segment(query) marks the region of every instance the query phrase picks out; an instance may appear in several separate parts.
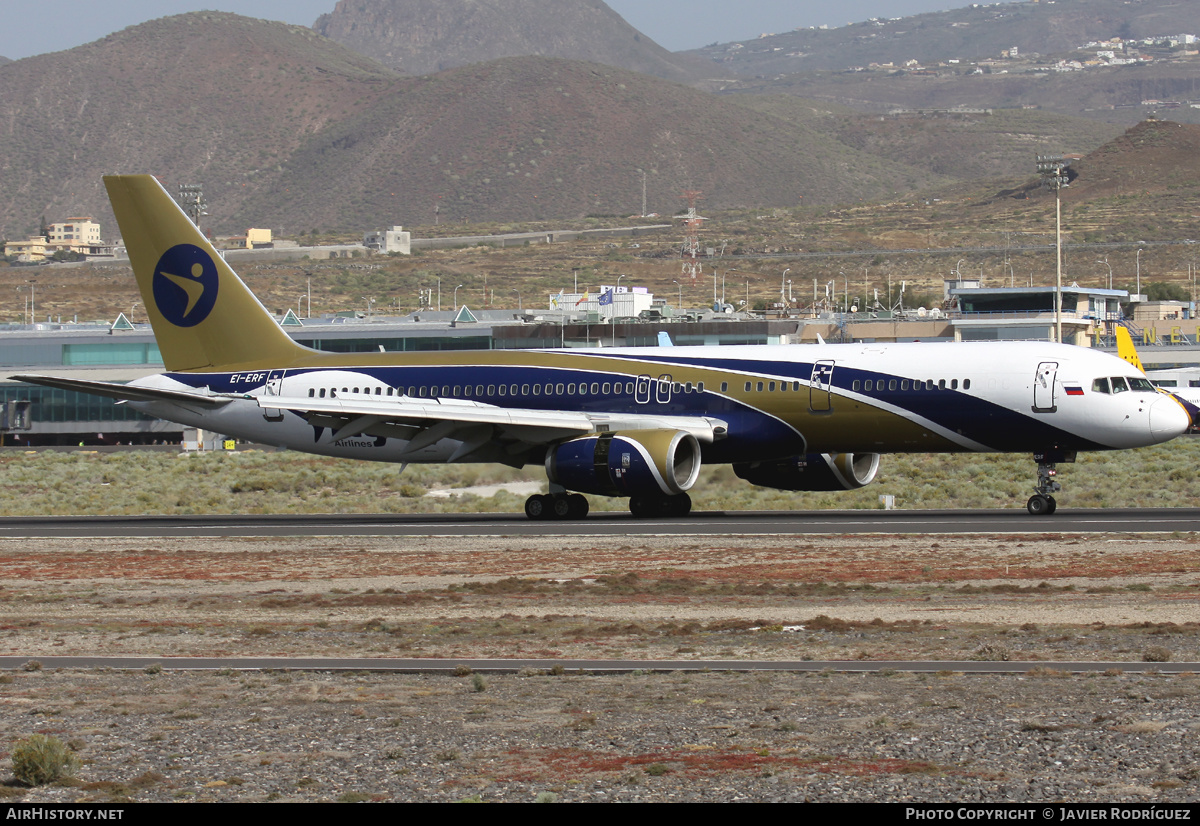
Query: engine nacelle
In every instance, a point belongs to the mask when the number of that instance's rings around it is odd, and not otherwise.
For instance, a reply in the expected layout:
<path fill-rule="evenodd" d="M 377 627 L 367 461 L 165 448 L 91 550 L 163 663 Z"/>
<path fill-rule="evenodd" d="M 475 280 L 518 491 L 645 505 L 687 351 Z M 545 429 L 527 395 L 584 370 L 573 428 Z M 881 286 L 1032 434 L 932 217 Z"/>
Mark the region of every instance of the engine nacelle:
<path fill-rule="evenodd" d="M 680 494 L 692 487 L 698 477 L 701 464 L 701 454 L 698 440 L 690 432 L 671 430 L 637 430 L 593 435 L 570 440 L 552 449 L 547 453 L 546 468 L 549 480 L 569 490 L 609 496 L 625 496 L 646 495 L 655 496 Z"/>
<path fill-rule="evenodd" d="M 784 490 L 799 491 L 829 491 L 857 489 L 865 486 L 873 481 L 878 470 L 880 458 L 879 454 L 806 454 L 782 459 L 732 465 L 736 475 L 754 485 Z"/>

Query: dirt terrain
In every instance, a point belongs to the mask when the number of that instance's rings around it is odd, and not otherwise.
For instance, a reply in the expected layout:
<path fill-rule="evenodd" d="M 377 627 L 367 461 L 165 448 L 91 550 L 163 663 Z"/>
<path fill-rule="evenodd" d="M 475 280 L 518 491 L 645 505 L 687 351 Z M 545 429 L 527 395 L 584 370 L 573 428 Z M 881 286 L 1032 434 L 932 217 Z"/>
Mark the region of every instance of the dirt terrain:
<path fill-rule="evenodd" d="M 51 671 L 34 666 L 0 675 L 0 783 L 14 742 L 34 732 L 53 733 L 76 748 L 84 764 L 70 783 L 30 789 L 11 784 L 0 789 L 9 800 L 535 800 L 987 800 L 1174 801 L 1200 798 L 1200 685 L 1193 677 L 1123 672 L 1077 677 L 1040 667 L 1020 676 L 873 674 L 638 673 L 599 677 L 562 671 L 444 677 L 360 673 Z M 1029 536 L 853 537 L 849 536 L 398 539 L 378 538 L 91 540 L 7 540 L 0 543 L 0 655 L 289 656 L 747 659 L 1200 661 L 1200 563 L 1195 536 Z"/>

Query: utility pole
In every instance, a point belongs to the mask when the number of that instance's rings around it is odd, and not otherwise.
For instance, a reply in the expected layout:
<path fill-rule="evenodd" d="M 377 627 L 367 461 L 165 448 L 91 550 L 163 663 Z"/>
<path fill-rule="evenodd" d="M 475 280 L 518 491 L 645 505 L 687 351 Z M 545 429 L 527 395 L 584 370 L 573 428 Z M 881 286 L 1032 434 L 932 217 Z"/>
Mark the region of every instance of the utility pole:
<path fill-rule="evenodd" d="M 205 200 L 202 185 L 198 184 L 181 184 L 178 191 L 179 201 L 195 225 L 199 228 L 200 224 L 200 217 L 208 215 L 208 206 Z"/>
<path fill-rule="evenodd" d="M 1061 221 L 1061 189 L 1068 185 L 1067 167 L 1070 163 L 1063 156 L 1037 156 L 1037 170 L 1042 176 L 1043 185 L 1054 191 L 1056 200 L 1056 281 L 1055 304 L 1055 338 L 1057 342 L 1062 343 L 1062 244 Z"/>

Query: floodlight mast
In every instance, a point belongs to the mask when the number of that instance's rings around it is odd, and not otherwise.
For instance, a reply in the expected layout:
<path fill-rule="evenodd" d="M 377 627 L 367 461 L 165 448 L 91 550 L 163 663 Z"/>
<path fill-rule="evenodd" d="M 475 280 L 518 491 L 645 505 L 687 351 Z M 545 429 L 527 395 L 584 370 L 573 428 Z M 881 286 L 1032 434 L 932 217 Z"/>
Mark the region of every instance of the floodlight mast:
<path fill-rule="evenodd" d="M 1061 222 L 1061 189 L 1070 183 L 1066 171 L 1069 161 L 1062 156 L 1039 156 L 1036 160 L 1038 173 L 1042 175 L 1042 185 L 1055 191 L 1056 203 L 1056 281 L 1055 304 L 1055 341 L 1062 343 L 1062 245 Z"/>
<path fill-rule="evenodd" d="M 179 201 L 195 225 L 199 228 L 201 216 L 208 216 L 208 206 L 205 200 L 202 185 L 196 184 L 181 184 L 178 191 Z"/>

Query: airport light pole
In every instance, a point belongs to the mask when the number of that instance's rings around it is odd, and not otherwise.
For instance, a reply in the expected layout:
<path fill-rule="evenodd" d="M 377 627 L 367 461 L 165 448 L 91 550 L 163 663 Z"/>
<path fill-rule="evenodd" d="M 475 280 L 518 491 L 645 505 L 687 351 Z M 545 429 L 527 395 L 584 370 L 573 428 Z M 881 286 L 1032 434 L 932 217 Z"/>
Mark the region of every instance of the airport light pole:
<path fill-rule="evenodd" d="M 512 292 L 516 293 L 518 297 L 518 307 L 519 313 L 523 313 L 523 306 L 522 301 L 521 294 L 519 290 L 514 288 Z"/>
<path fill-rule="evenodd" d="M 1037 156 L 1037 170 L 1042 176 L 1043 185 L 1054 191 L 1056 200 L 1056 280 L 1055 303 L 1055 338 L 1057 342 L 1062 343 L 1062 244 L 1061 221 L 1061 189 L 1069 184 L 1069 180 L 1066 171 L 1068 162 L 1063 156 Z"/>
<path fill-rule="evenodd" d="M 1113 272 L 1111 266 L 1108 261 L 1107 256 L 1102 260 L 1098 260 L 1097 263 L 1101 263 L 1105 264 L 1109 271 L 1108 282 L 1108 289 L 1112 289 Z"/>
<path fill-rule="evenodd" d="M 1140 286 L 1140 254 L 1145 250 L 1139 248 L 1135 256 L 1136 262 L 1136 285 L 1137 293 L 1139 297 L 1138 302 L 1142 301 L 1140 297 L 1142 294 Z"/>
<path fill-rule="evenodd" d="M 457 304 L 457 290 L 463 287 L 462 283 L 454 289 L 453 295 L 454 307 L 456 313 L 459 308 Z"/>

